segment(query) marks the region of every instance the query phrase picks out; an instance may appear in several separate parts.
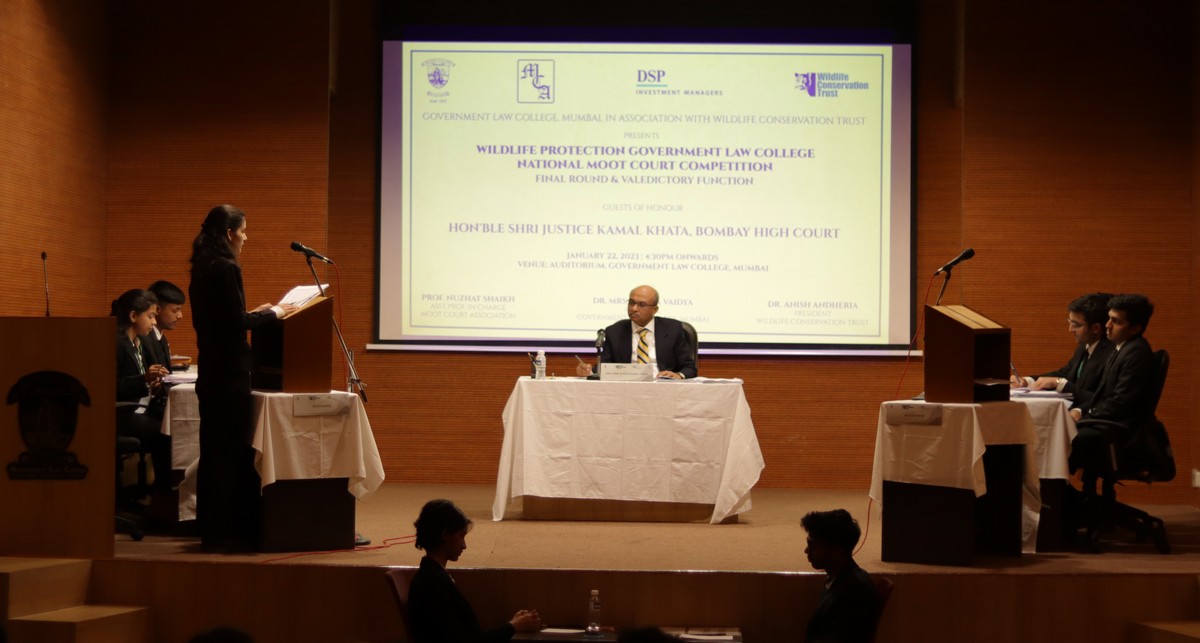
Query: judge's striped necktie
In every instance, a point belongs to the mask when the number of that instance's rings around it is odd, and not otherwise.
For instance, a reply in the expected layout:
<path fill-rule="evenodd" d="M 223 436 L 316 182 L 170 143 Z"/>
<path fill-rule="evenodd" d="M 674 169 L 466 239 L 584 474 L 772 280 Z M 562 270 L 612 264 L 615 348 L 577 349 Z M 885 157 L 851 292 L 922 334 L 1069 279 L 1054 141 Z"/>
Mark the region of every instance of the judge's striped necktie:
<path fill-rule="evenodd" d="M 649 332 L 649 330 L 644 328 L 639 331 L 639 337 L 637 349 L 637 361 L 641 364 L 648 364 L 650 361 L 649 348 L 646 336 Z"/>

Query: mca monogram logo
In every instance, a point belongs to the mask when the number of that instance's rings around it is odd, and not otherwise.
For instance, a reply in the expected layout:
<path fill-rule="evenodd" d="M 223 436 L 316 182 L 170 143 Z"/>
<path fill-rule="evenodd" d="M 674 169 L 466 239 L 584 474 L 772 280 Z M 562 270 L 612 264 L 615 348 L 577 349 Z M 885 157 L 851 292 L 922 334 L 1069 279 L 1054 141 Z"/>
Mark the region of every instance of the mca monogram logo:
<path fill-rule="evenodd" d="M 422 63 L 422 66 L 427 68 L 427 79 L 430 85 L 436 89 L 440 89 L 444 87 L 448 84 L 450 77 L 450 72 L 454 65 L 452 61 L 438 58 L 428 60 Z"/>
<path fill-rule="evenodd" d="M 518 60 L 518 94 L 517 99 L 519 103 L 542 103 L 547 104 L 554 103 L 554 82 L 555 62 L 551 60 Z"/>
<path fill-rule="evenodd" d="M 810 73 L 795 73 L 796 89 L 806 92 L 810 96 L 816 96 L 817 88 L 817 75 L 814 71 Z"/>

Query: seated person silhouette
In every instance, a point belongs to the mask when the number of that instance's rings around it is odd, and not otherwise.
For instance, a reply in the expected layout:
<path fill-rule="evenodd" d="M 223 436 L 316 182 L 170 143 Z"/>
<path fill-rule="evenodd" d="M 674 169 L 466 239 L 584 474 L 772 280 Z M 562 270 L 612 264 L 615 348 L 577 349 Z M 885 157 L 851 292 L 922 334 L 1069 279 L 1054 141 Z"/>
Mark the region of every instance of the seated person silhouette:
<path fill-rule="evenodd" d="M 117 319 L 116 350 L 117 406 L 117 435 L 135 437 L 150 450 L 155 478 L 154 488 L 157 493 L 169 489 L 171 477 L 171 446 L 170 437 L 161 433 L 162 417 L 162 406 L 148 404 L 150 398 L 160 390 L 162 379 L 168 372 L 165 366 L 152 363 L 142 339 L 154 328 L 157 302 L 150 292 L 138 288 L 126 292 L 112 302 L 112 315 Z"/>
<path fill-rule="evenodd" d="M 870 575 L 858 566 L 852 557 L 853 550 L 861 535 L 859 525 L 845 509 L 821 512 L 811 512 L 802 517 L 801 524 L 808 534 L 805 552 L 813 568 L 825 571 L 826 579 L 817 607 L 808 624 L 805 639 L 806 643 L 867 643 L 872 640 L 880 612 L 880 602 Z"/>
<path fill-rule="evenodd" d="M 409 628 L 416 643 L 464 643 L 509 641 L 518 632 L 536 632 L 543 628 L 537 611 L 520 609 L 503 627 L 485 631 L 481 629 L 473 610 L 446 570 L 447 562 L 458 560 L 466 547 L 466 536 L 474 524 L 451 500 L 437 499 L 425 503 L 416 522 L 416 547 L 425 551 L 418 571 L 411 582 L 408 600 L 408 618 Z"/>

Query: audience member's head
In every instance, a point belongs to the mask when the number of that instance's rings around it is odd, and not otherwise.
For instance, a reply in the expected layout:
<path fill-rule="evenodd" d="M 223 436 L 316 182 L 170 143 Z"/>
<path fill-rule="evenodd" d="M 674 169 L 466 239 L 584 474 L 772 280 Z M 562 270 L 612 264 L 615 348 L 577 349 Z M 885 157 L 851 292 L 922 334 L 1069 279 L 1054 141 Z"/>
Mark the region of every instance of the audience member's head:
<path fill-rule="evenodd" d="M 435 499 L 427 502 L 423 507 L 414 525 L 416 529 L 416 536 L 415 547 L 427 551 L 436 551 L 442 546 L 443 540 L 447 535 L 458 533 L 471 528 L 473 523 L 452 501 L 444 499 Z"/>
<path fill-rule="evenodd" d="M 164 330 L 173 330 L 178 322 L 183 316 L 182 309 L 185 302 L 185 294 L 179 287 L 168 281 L 161 280 L 153 283 L 148 289 L 158 300 L 159 310 L 156 320 L 158 328 Z"/>
<path fill-rule="evenodd" d="M 655 627 L 645 627 L 626 630 L 622 631 L 618 637 L 618 643 L 676 643 L 679 639 L 664 632 L 660 629 Z"/>
<path fill-rule="evenodd" d="M 802 517 L 801 524 L 808 534 L 806 550 L 809 560 L 814 568 L 829 571 L 835 571 L 843 566 L 851 559 L 854 548 L 861 536 L 861 531 L 856 520 L 844 508 L 830 511 L 818 512 L 811 512 Z"/>
<path fill-rule="evenodd" d="M 227 626 L 221 626 L 198 634 L 189 639 L 189 643 L 254 643 L 251 636 L 243 631 L 233 627 Z"/>

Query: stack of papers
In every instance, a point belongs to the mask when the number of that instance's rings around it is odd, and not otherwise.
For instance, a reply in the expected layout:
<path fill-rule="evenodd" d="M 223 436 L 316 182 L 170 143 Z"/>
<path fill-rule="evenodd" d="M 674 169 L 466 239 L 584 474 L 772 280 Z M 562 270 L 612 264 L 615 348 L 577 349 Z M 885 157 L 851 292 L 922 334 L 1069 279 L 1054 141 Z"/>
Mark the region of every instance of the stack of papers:
<path fill-rule="evenodd" d="M 308 286 L 297 286 L 290 290 L 278 303 L 281 304 L 290 304 L 301 308 L 308 304 L 321 295 L 322 290 L 328 289 L 328 284 L 322 284 L 319 290 L 316 285 Z"/>

